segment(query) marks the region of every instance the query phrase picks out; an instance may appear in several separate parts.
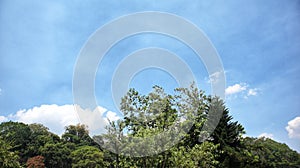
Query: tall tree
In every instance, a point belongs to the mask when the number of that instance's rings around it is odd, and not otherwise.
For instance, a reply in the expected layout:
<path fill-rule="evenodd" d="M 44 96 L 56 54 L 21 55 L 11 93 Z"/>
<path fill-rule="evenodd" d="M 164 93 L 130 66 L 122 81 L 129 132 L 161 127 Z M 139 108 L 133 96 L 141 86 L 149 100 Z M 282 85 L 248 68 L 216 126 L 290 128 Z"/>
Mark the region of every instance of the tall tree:
<path fill-rule="evenodd" d="M 183 88 L 177 89 L 177 94 L 173 96 L 165 93 L 163 89 L 158 86 L 154 86 L 152 92 L 146 95 L 141 95 L 134 89 L 130 89 L 126 95 L 122 98 L 121 109 L 124 114 L 124 119 L 116 122 L 111 122 L 108 128 L 108 134 L 104 135 L 104 141 L 111 141 L 110 145 L 114 150 L 123 149 L 126 154 L 144 152 L 153 154 L 159 152 L 163 152 L 159 154 L 151 157 L 145 157 L 134 159 L 136 164 L 130 164 L 131 167 L 167 167 L 171 156 L 172 155 L 169 150 L 163 151 L 171 147 L 168 143 L 169 141 L 173 141 L 176 136 L 180 141 L 180 137 L 184 137 L 184 141 L 181 141 L 179 146 L 183 146 L 194 147 L 200 141 L 198 141 L 202 126 L 205 119 L 206 97 L 203 91 L 199 91 L 193 84 L 190 88 L 185 89 Z M 170 137 L 164 137 L 154 140 L 147 137 L 155 136 L 165 131 L 173 132 L 171 129 L 178 130 L 188 130 L 190 126 L 193 130 L 186 134 L 186 132 L 174 131 L 175 133 L 179 132 L 181 134 L 177 134 Z M 124 161 L 129 159 L 118 154 L 116 156 L 116 165 L 124 167 Z M 142 138 L 147 139 L 147 142 L 140 145 L 135 142 L 137 141 L 129 141 L 133 138 Z M 126 147 L 120 146 L 125 139 L 129 139 Z M 118 153 L 121 151 L 116 151 L 114 152 Z M 106 137 L 110 140 L 105 140 Z M 135 143 L 134 145 L 129 142 Z M 126 137 L 124 134 L 126 131 Z"/>
<path fill-rule="evenodd" d="M 212 98 L 209 103 L 208 116 L 213 115 L 221 115 L 217 113 L 222 113 L 219 121 L 218 124 L 211 135 L 215 144 L 220 144 L 221 149 L 222 148 L 226 146 L 231 146 L 231 147 L 239 145 L 241 137 L 245 132 L 243 126 L 236 121 L 232 121 L 233 117 L 229 114 L 229 110 L 225 107 L 224 103 L 221 99 L 217 98 Z"/>
<path fill-rule="evenodd" d="M 175 108 L 174 97 L 164 92 L 163 88 L 158 86 L 154 86 L 152 91 L 147 95 L 142 95 L 138 93 L 135 89 L 130 89 L 128 93 L 122 98 L 121 109 L 124 114 L 124 128 L 123 129 L 127 131 L 127 137 L 131 137 L 148 138 L 146 144 L 144 143 L 139 144 L 135 143 L 134 147 L 129 145 L 128 149 L 129 153 L 135 153 L 152 154 L 163 151 L 167 148 L 170 138 L 166 136 L 155 140 L 150 137 L 158 136 L 160 133 L 168 131 L 172 125 L 179 121 L 177 117 L 178 114 Z M 145 157 L 140 159 L 139 163 L 140 162 L 139 166 L 144 167 L 153 167 L 156 159 L 156 157 Z M 170 154 L 167 151 L 162 153 L 163 156 L 158 156 L 161 158 L 161 162 L 156 162 L 162 164 L 162 165 L 166 164 L 167 156 Z M 158 165 L 154 166 L 157 167 Z"/>
<path fill-rule="evenodd" d="M 180 145 L 188 146 L 191 148 L 197 144 L 201 144 L 201 137 L 205 134 L 207 133 L 202 130 L 204 124 L 207 120 L 208 102 L 209 98 L 205 95 L 204 91 L 198 89 L 195 85 L 193 82 L 189 88 L 179 88 L 175 89 L 176 91 L 175 97 L 177 113 L 179 114 L 178 117 L 180 117 L 182 121 L 187 121 L 186 123 L 182 123 L 183 127 L 188 132 L 182 136 L 184 137 L 182 142 Z"/>
<path fill-rule="evenodd" d="M 209 99 L 208 110 L 208 118 L 213 121 L 211 121 L 211 123 L 216 122 L 218 122 L 218 124 L 211 134 L 212 142 L 214 142 L 214 144 L 219 144 L 220 146 L 220 150 L 222 150 L 222 154 L 220 156 L 221 167 L 240 167 L 241 165 L 238 161 L 238 153 L 240 152 L 242 135 L 245 133 L 244 129 L 241 124 L 240 124 L 236 121 L 232 121 L 233 117 L 229 114 L 229 110 L 225 106 L 223 101 L 217 97 L 214 97 Z M 216 120 L 219 119 L 219 121 L 214 121 L 212 120 Z M 210 122 L 207 123 L 210 124 Z"/>
<path fill-rule="evenodd" d="M 65 131 L 63 135 L 62 134 L 62 139 L 66 142 L 74 143 L 75 144 L 79 146 L 89 145 L 93 146 L 97 146 L 97 145 L 94 141 L 89 135 L 88 127 L 85 125 L 78 124 L 76 125 L 70 125 L 65 128 Z"/>

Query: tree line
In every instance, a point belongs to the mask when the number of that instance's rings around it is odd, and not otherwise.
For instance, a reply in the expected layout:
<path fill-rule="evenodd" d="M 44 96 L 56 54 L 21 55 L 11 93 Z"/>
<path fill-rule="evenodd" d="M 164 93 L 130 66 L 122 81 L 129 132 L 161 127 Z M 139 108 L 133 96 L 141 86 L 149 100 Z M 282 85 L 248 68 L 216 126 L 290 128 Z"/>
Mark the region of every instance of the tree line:
<path fill-rule="evenodd" d="M 64 168 L 131 167 L 157 167 L 161 168 L 172 167 L 250 167 L 271 167 L 300 167 L 300 154 L 292 150 L 286 145 L 267 138 L 242 137 L 245 132 L 243 126 L 233 119 L 225 105 L 221 99 L 207 95 L 193 85 L 188 88 L 178 88 L 173 95 L 165 93 L 164 89 L 155 85 L 152 92 L 146 95 L 142 95 L 134 89 L 130 89 L 121 102 L 121 110 L 124 114 L 123 119 L 109 123 L 106 134 L 90 137 L 87 125 L 68 125 L 61 137 L 49 131 L 47 127 L 40 124 L 27 124 L 9 121 L 0 124 L 0 167 L 7 168 L 27 167 L 32 168 Z M 146 144 L 137 144 L 136 139 L 152 137 L 168 131 L 169 139 L 164 137 L 153 140 L 149 139 Z M 143 150 L 146 155 L 139 157 L 131 157 Z M 206 121 L 218 119 L 216 127 Z M 175 144 L 169 144 L 174 138 L 178 138 Z M 187 131 L 177 131 L 181 129 Z"/>

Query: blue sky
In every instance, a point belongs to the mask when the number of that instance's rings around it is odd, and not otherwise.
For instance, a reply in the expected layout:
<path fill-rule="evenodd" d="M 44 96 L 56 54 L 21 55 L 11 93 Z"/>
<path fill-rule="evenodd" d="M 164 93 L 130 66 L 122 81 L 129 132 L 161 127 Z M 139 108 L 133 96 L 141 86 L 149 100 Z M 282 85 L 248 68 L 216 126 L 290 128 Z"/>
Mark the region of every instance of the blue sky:
<path fill-rule="evenodd" d="M 299 93 L 300 75 L 300 18 L 300 2 L 296 0 L 278 1 L 269 0 L 263 1 L 258 0 L 234 1 L 160 1 L 156 0 L 92 1 L 85 2 L 75 1 L 33 1 L 1 0 L 0 5 L 0 121 L 12 119 L 23 121 L 28 121 L 31 116 L 29 114 L 46 111 L 43 105 L 56 105 L 61 108 L 73 103 L 72 88 L 73 71 L 79 52 L 92 33 L 108 22 L 121 16 L 136 12 L 151 11 L 168 12 L 182 17 L 193 23 L 205 33 L 214 45 L 221 57 L 226 74 L 227 95 L 226 104 L 234 118 L 244 125 L 248 136 L 257 136 L 262 135 L 269 136 L 278 141 L 286 143 L 294 149 L 300 151 L 300 113 L 300 97 Z M 110 91 L 111 78 L 115 69 L 121 60 L 134 51 L 147 47 L 158 47 L 165 48 L 177 54 L 189 65 L 196 77 L 200 88 L 210 94 L 210 86 L 208 82 L 208 75 L 203 64 L 189 48 L 175 39 L 162 35 L 147 33 L 130 37 L 119 42 L 103 58 L 96 75 L 96 95 L 99 105 L 113 111 L 118 111 L 113 103 Z M 173 88 L 178 86 L 176 82 L 168 73 L 155 69 L 147 69 L 136 76 L 129 85 L 145 93 L 151 90 L 151 86 L 155 84 L 163 86 L 169 93 Z M 30 119 L 31 123 L 40 120 Z"/>

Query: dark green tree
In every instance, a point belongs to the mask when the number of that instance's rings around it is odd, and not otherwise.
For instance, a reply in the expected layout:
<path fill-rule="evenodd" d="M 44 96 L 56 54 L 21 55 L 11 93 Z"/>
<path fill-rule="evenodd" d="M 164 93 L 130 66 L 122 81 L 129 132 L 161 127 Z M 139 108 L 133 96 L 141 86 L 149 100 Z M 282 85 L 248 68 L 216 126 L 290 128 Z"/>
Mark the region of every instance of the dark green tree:
<path fill-rule="evenodd" d="M 77 145 L 78 146 L 90 145 L 93 146 L 98 146 L 98 144 L 94 142 L 94 141 L 89 135 L 88 127 L 85 125 L 78 124 L 76 125 L 70 125 L 65 128 L 65 131 L 63 135 L 62 136 L 63 141 L 73 143 Z"/>
<path fill-rule="evenodd" d="M 283 167 L 296 168 L 300 166 L 300 154 L 295 151 L 292 150 L 285 144 L 280 143 L 268 138 L 263 137 L 261 138 L 253 138 L 247 137 L 242 140 L 242 147 L 241 151 L 238 156 L 238 160 L 242 165 L 244 167 L 272 168 Z"/>
<path fill-rule="evenodd" d="M 233 121 L 232 122 L 233 118 L 229 113 L 229 109 L 225 107 L 224 102 L 220 99 L 216 97 L 215 98 L 211 98 L 209 99 L 208 110 L 208 120 L 211 120 L 212 123 L 218 121 L 212 121 L 214 120 L 218 120 L 219 118 L 218 124 L 214 130 L 211 135 L 211 141 L 215 144 L 219 144 L 220 146 L 220 150 L 222 150 L 222 154 L 221 154 L 219 159 L 221 163 L 221 167 L 241 167 L 241 165 L 237 158 L 239 154 L 238 154 L 240 150 L 240 144 L 242 137 L 242 136 L 245 132 L 244 129 L 241 124 L 240 125 L 237 121 Z M 210 124 L 210 122 L 207 123 Z"/>
<path fill-rule="evenodd" d="M 10 122 L 5 122 L 0 124 L 0 137 L 1 135 L 3 139 L 11 145 L 11 151 L 15 151 L 18 152 L 20 160 L 21 165 L 25 165 L 26 162 L 29 157 L 28 150 L 28 145 L 31 141 L 31 131 L 28 125 L 24 124 L 25 123 L 16 122 L 8 121 Z"/>
<path fill-rule="evenodd" d="M 120 167 L 124 168 L 151 167 L 165 168 L 170 167 L 223 167 L 250 168 L 254 167 L 263 168 L 272 168 L 283 167 L 300 168 L 300 154 L 292 150 L 286 145 L 267 138 L 258 138 L 242 137 L 245 129 L 238 122 L 234 121 L 223 101 L 219 98 L 207 96 L 193 84 L 188 88 L 177 88 L 174 95 L 167 94 L 161 87 L 154 86 L 152 92 L 146 95 L 139 94 L 135 89 L 131 89 L 122 99 L 121 109 L 124 114 L 124 118 L 117 121 L 111 121 L 107 127 L 107 133 L 90 138 L 88 128 L 84 125 L 69 125 L 61 138 L 52 133 L 44 126 L 40 124 L 27 124 L 16 122 L 5 122 L 0 124 L 0 167 L 25 167 L 27 162 L 27 167 L 55 167 L 60 168 L 83 167 Z M 147 156 L 139 157 L 130 157 L 138 152 L 143 152 Z M 145 143 L 140 143 L 138 139 L 146 139 Z M 175 139 L 178 143 L 172 144 Z M 166 132 L 171 134 L 160 134 Z M 160 135 L 167 135 L 166 138 Z M 151 140 L 153 136 L 157 137 Z M 96 142 L 101 144 L 102 148 Z"/>
<path fill-rule="evenodd" d="M 31 131 L 30 140 L 30 141 L 28 144 L 27 156 L 32 157 L 37 156 L 41 154 L 40 149 L 42 147 L 46 144 L 49 143 L 57 143 L 61 141 L 59 136 L 56 135 L 50 132 L 49 129 L 41 124 L 36 124 L 30 124 L 29 127 Z"/>
<path fill-rule="evenodd" d="M 239 145 L 241 137 L 245 132 L 243 126 L 236 121 L 232 121 L 233 117 L 229 114 L 229 110 L 225 107 L 224 103 L 221 99 L 217 98 L 212 98 L 209 103 L 208 116 L 212 115 L 216 115 L 217 113 L 221 113 L 219 121 L 217 126 L 214 130 L 212 134 L 211 133 L 212 141 L 216 144 L 220 144 L 221 149 L 222 148 L 226 146 L 229 146 L 234 147 Z"/>
<path fill-rule="evenodd" d="M 71 143 L 65 143 L 59 142 L 61 143 L 48 143 L 41 147 L 41 155 L 45 157 L 45 166 L 47 167 L 64 168 L 68 168 L 72 167 L 72 163 L 71 152 L 75 149 L 75 145 Z"/>
<path fill-rule="evenodd" d="M 5 141 L 3 140 L 1 136 L 0 137 L 0 167 L 7 168 L 19 168 L 20 166 L 18 159 L 19 161 L 19 156 L 14 152 L 10 151 L 12 147 Z"/>
<path fill-rule="evenodd" d="M 103 160 L 104 156 L 103 154 L 98 148 L 91 146 L 82 146 L 80 147 L 71 153 L 72 161 L 72 168 L 101 168 L 108 165 L 105 164 Z"/>

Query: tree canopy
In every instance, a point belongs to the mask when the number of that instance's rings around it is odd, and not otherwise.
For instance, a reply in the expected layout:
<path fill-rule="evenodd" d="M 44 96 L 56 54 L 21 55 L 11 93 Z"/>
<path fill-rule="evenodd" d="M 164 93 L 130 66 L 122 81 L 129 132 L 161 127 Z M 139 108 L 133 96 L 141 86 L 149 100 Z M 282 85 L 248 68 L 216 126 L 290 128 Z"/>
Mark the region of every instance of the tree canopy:
<path fill-rule="evenodd" d="M 116 121 L 110 121 L 105 134 L 90 137 L 88 127 L 80 124 L 67 126 L 61 137 L 50 132 L 48 128 L 40 124 L 27 124 L 9 121 L 0 124 L 0 167 L 8 168 L 13 167 L 28 167 L 37 168 L 50 167 L 63 168 L 74 167 L 78 168 L 85 167 L 157 167 L 161 168 L 172 167 L 268 167 L 300 167 L 300 154 L 292 150 L 286 145 L 267 138 L 242 137 L 245 131 L 242 125 L 234 120 L 225 104 L 221 99 L 207 95 L 193 85 L 189 88 L 177 88 L 174 95 L 166 94 L 164 89 L 155 85 L 152 92 L 146 95 L 142 95 L 134 89 L 130 89 L 126 95 L 122 98 L 121 107 L 124 117 Z M 147 139 L 146 143 L 137 144 L 137 139 Z M 218 124 L 214 125 L 209 121 L 215 119 Z M 141 152 L 145 154 L 138 157 L 132 157 Z M 168 137 L 157 136 L 161 134 Z M 150 139 L 155 136 L 160 138 Z M 177 143 L 169 143 L 173 140 Z M 161 133 L 168 132 L 168 134 Z"/>

